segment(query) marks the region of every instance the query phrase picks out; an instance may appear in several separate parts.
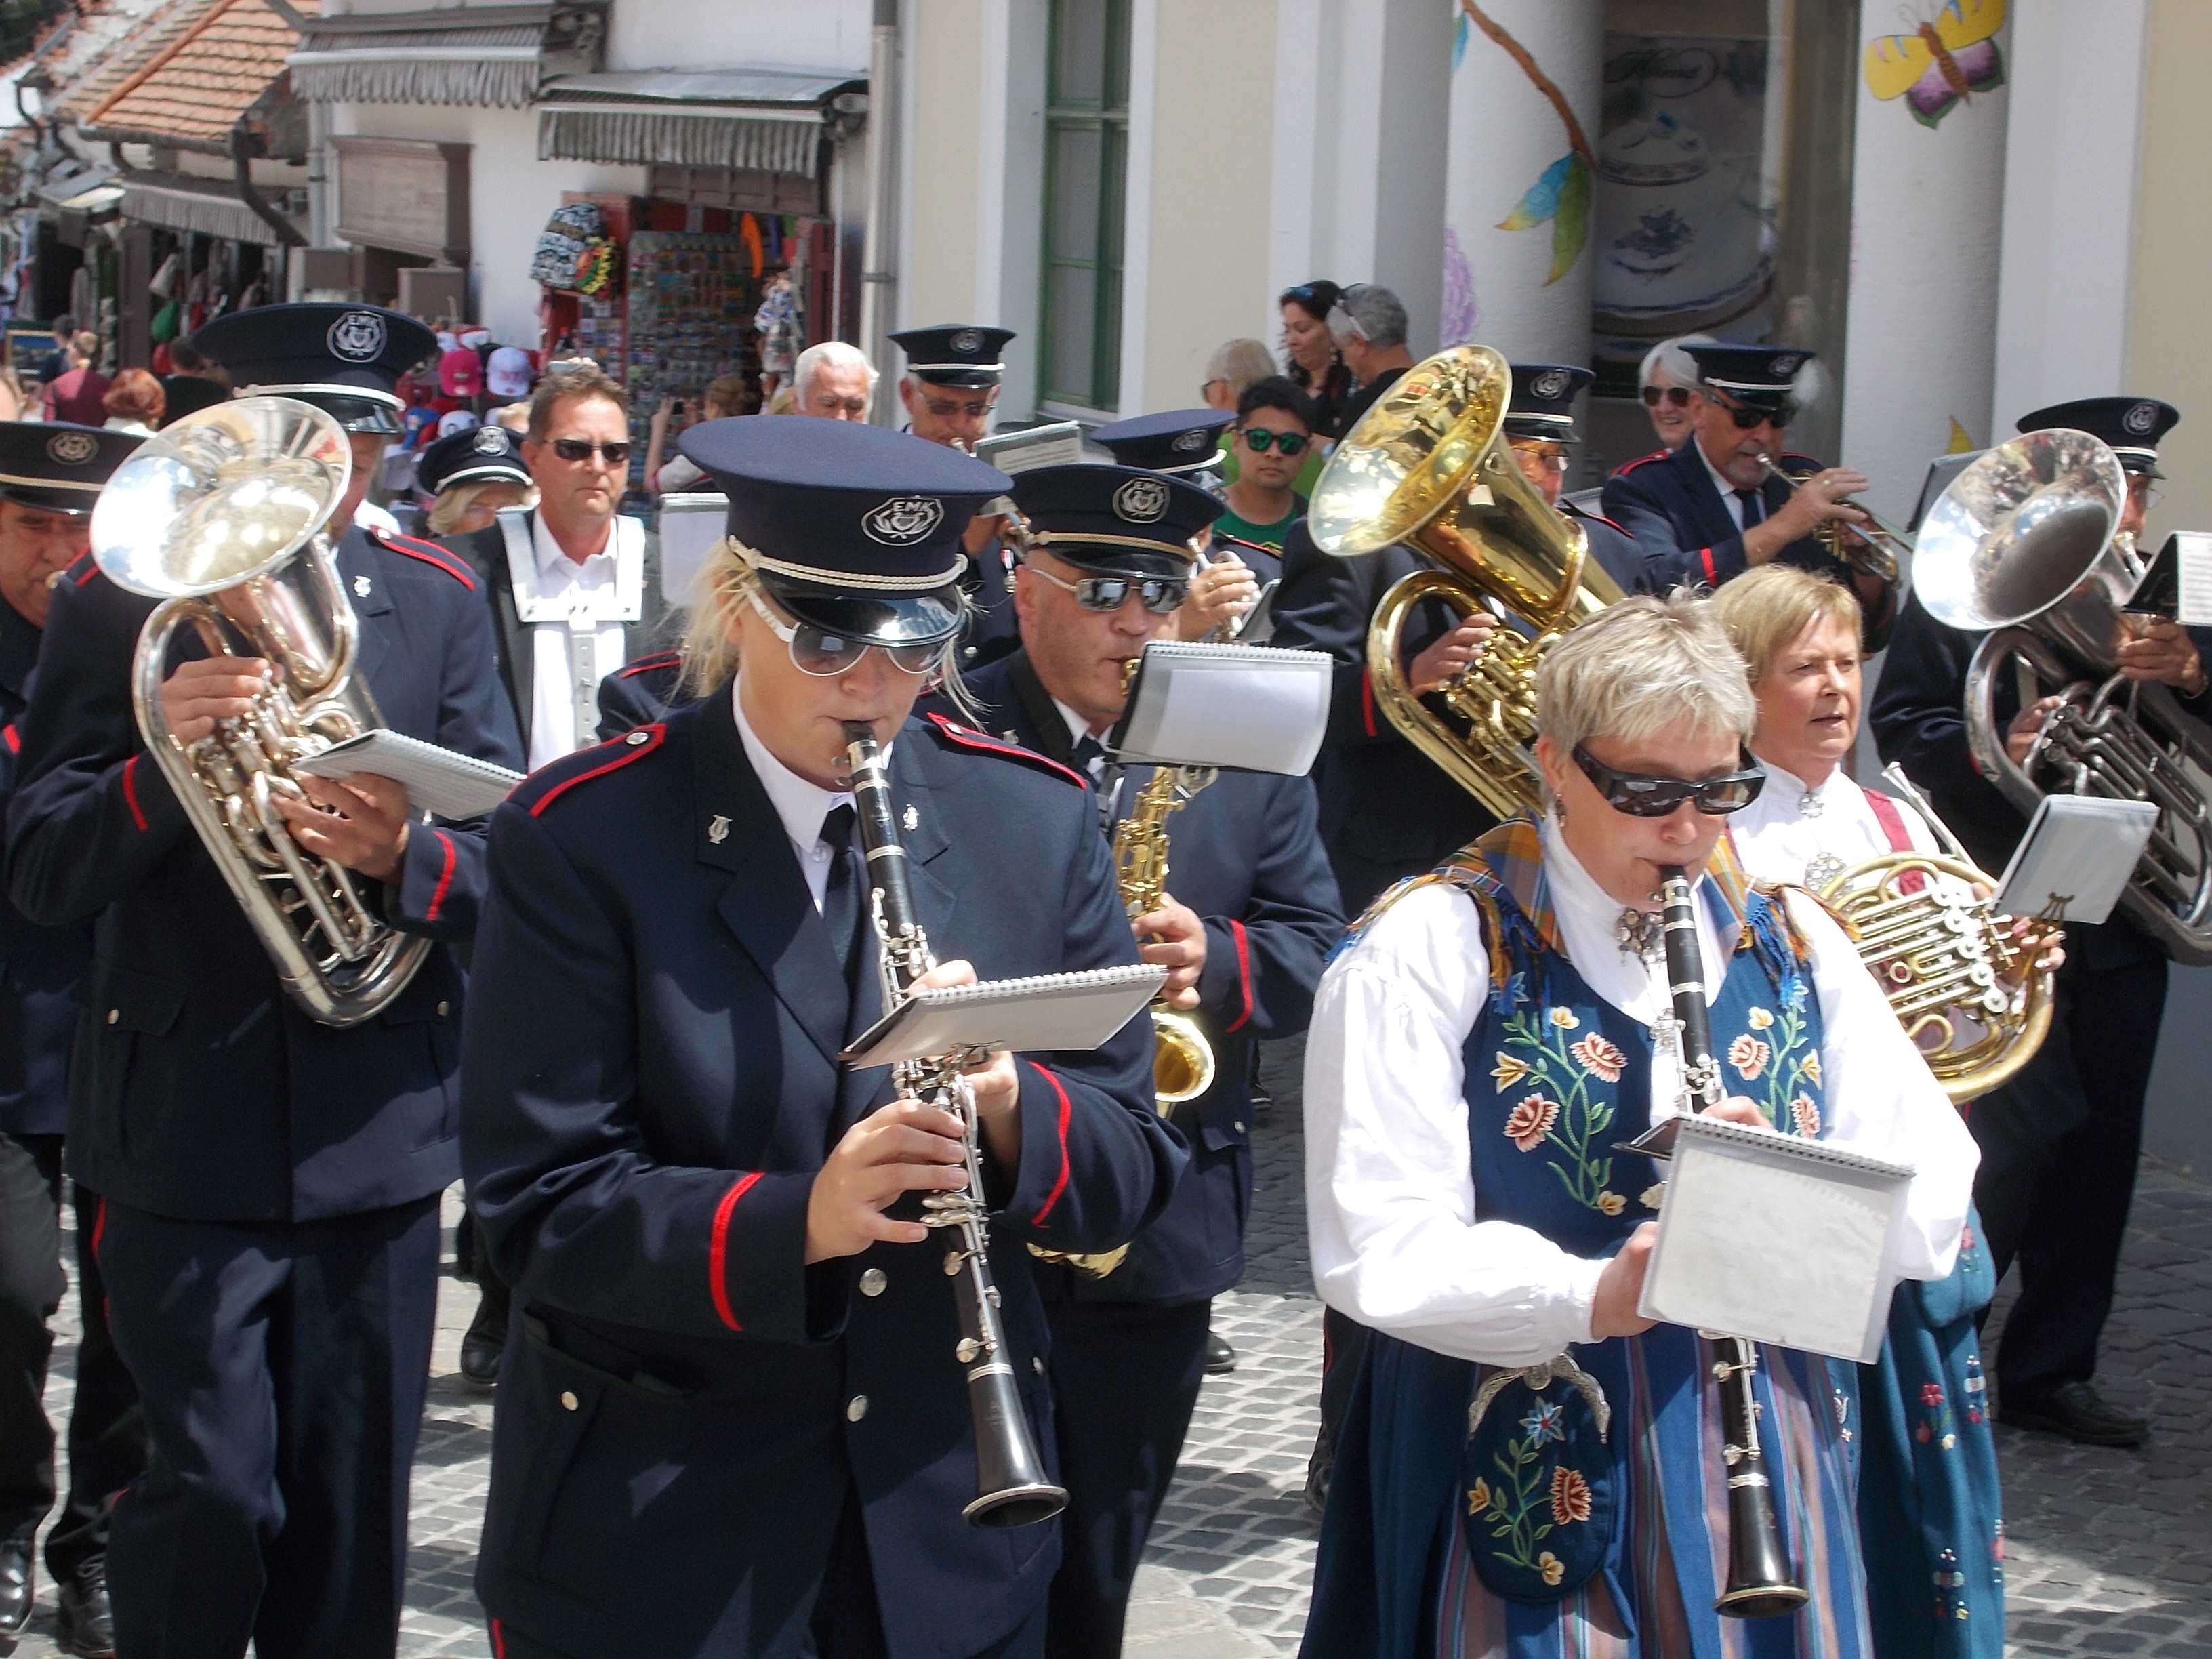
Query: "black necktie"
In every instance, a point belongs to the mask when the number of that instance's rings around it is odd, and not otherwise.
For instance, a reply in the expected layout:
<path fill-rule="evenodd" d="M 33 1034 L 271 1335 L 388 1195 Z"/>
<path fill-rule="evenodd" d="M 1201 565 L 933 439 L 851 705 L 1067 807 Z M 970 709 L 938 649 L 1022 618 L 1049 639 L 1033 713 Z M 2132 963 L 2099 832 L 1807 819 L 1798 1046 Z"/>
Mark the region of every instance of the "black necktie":
<path fill-rule="evenodd" d="M 854 983 L 863 897 L 859 855 L 852 845 L 856 813 L 852 805 L 840 805 L 826 812 L 819 838 L 830 850 L 830 866 L 821 914 L 849 987 Z"/>
<path fill-rule="evenodd" d="M 1098 781 L 1105 757 L 1105 750 L 1095 738 L 1086 733 L 1077 741 L 1073 752 L 1073 764 L 1095 783 Z"/>
<path fill-rule="evenodd" d="M 1738 489 L 1732 492 L 1741 507 L 1742 528 L 1747 530 L 1765 520 L 1763 496 L 1755 489 Z"/>

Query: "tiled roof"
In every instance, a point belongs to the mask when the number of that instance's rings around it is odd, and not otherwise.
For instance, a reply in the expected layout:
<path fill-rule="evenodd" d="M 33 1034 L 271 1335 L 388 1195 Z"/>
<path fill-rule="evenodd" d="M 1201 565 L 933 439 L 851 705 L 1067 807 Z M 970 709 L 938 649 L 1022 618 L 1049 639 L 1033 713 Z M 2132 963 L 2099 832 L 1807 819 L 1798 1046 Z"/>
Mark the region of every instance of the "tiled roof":
<path fill-rule="evenodd" d="M 181 0 L 163 19 L 165 40 L 150 51 L 142 52 L 96 103 L 81 103 L 82 82 L 69 100 L 80 123 L 94 128 L 222 143 L 238 118 L 285 74 L 285 58 L 298 45 L 295 30 L 262 0 Z M 173 27 L 177 14 L 191 14 L 183 27 Z"/>
<path fill-rule="evenodd" d="M 48 64 L 58 83 L 48 106 L 71 120 L 82 120 L 139 70 L 157 58 L 225 0 L 112 0 L 88 15 L 69 45 L 77 48 Z"/>

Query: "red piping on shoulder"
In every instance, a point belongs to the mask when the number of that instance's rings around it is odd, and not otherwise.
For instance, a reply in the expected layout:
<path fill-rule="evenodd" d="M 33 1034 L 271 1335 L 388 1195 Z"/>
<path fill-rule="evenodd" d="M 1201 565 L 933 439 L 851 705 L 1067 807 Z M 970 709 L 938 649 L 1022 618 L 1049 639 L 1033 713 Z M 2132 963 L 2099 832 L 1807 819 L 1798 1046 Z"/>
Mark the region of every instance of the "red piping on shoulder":
<path fill-rule="evenodd" d="M 559 780 L 550 785 L 542 795 L 526 807 L 532 817 L 541 816 L 547 807 L 569 789 L 592 778 L 609 773 L 655 751 L 665 739 L 665 724 L 656 723 L 638 727 L 584 754 L 597 755 L 609 750 L 618 750 L 611 758 L 589 769 Z M 649 741 L 639 744 L 632 741 L 641 732 L 647 734 Z"/>
<path fill-rule="evenodd" d="M 74 585 L 79 587 L 86 586 L 100 568 L 97 563 L 88 553 L 81 556 L 80 562 L 84 568 L 74 577 Z"/>
<path fill-rule="evenodd" d="M 1614 470 L 1611 477 L 1619 477 L 1643 466 L 1667 459 L 1676 452 L 1670 449 L 1661 448 L 1624 463 Z"/>
<path fill-rule="evenodd" d="M 473 592 L 477 586 L 477 578 L 464 566 L 458 563 L 442 548 L 403 536 L 386 533 L 378 538 L 380 545 L 439 568 Z"/>
<path fill-rule="evenodd" d="M 961 747 L 1020 761 L 1052 773 L 1080 787 L 1089 787 L 1090 781 L 1077 771 L 1036 751 L 997 739 L 971 728 L 957 724 L 941 714 L 931 712 L 926 719 L 951 741 Z"/>
<path fill-rule="evenodd" d="M 659 668 L 680 665 L 683 659 L 682 652 L 672 650 L 643 657 L 617 671 L 617 678 L 627 678 Z"/>
<path fill-rule="evenodd" d="M 1070 1165 L 1067 1149 L 1067 1138 L 1072 1113 L 1071 1103 L 1063 1085 L 1053 1073 L 1042 1065 L 1033 1060 L 1029 1063 L 1051 1086 L 1058 1100 L 1057 1129 L 1060 1164 L 1058 1176 L 1044 1203 L 1031 1218 L 1031 1225 L 1042 1225 L 1067 1187 L 1070 1178 Z"/>

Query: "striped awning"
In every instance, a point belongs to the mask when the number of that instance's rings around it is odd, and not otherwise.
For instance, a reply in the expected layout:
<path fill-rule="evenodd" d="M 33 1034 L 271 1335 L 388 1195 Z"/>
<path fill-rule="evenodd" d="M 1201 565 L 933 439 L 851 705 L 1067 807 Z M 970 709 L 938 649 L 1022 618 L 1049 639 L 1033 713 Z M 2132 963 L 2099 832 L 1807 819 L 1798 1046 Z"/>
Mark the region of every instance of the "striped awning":
<path fill-rule="evenodd" d="M 663 70 L 568 76 L 548 84 L 540 94 L 539 159 L 744 169 L 813 177 L 817 173 L 824 117 L 830 101 L 842 92 L 865 90 L 866 80 L 844 75 L 770 70 L 678 71 Z"/>
<path fill-rule="evenodd" d="M 309 101 L 400 103 L 513 108 L 528 108 L 548 76 L 590 71 L 599 63 L 607 21 L 603 6 L 585 3 L 453 8 L 430 11 L 343 14 L 312 19 L 297 50 L 288 58 L 295 96 Z"/>
<path fill-rule="evenodd" d="M 114 180 L 123 190 L 118 210 L 123 217 L 169 228 L 273 247 L 282 245 L 275 230 L 239 199 L 234 185 L 220 180 L 179 174 L 128 171 Z"/>

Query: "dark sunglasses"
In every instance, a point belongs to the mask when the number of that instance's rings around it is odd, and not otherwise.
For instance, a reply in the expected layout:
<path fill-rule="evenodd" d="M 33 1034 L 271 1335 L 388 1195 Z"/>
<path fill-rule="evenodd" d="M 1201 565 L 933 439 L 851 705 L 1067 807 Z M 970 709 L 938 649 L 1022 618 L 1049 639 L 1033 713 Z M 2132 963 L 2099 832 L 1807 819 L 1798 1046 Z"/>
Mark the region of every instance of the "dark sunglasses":
<path fill-rule="evenodd" d="M 1238 428 L 1241 438 L 1256 453 L 1266 453 L 1273 444 L 1286 458 L 1297 457 L 1304 451 L 1311 441 L 1307 435 L 1292 433 L 1275 433 L 1267 428 Z"/>
<path fill-rule="evenodd" d="M 1647 406 L 1656 407 L 1662 399 L 1670 404 L 1678 407 L 1686 406 L 1692 395 L 1688 388 L 1676 386 L 1663 387 L 1647 386 L 1642 389 L 1642 400 Z"/>
<path fill-rule="evenodd" d="M 1727 412 L 1738 429 L 1751 430 L 1764 423 L 1771 424 L 1778 430 L 1786 428 L 1796 412 L 1794 406 L 1785 401 L 1778 410 L 1749 407 L 1732 401 L 1722 401 L 1721 405 Z"/>
<path fill-rule="evenodd" d="M 1032 563 L 1027 566 L 1031 573 L 1072 594 L 1081 609 L 1102 613 L 1119 611 L 1133 592 L 1139 599 L 1145 610 L 1156 615 L 1165 615 L 1178 610 L 1186 599 L 1189 585 L 1187 578 L 1093 576 L 1071 582 L 1061 580 Z"/>
<path fill-rule="evenodd" d="M 1338 302 L 1345 290 L 1333 282 L 1316 281 L 1294 286 L 1283 291 L 1279 297 L 1279 303 L 1296 303 L 1318 319 L 1325 320 L 1328 313 Z"/>
<path fill-rule="evenodd" d="M 619 467 L 626 463 L 632 447 L 627 441 L 597 444 L 583 440 L 564 438 L 550 441 L 555 453 L 562 459 L 572 463 L 588 462 L 595 453 L 603 456 L 607 465 Z"/>
<path fill-rule="evenodd" d="M 1617 771 L 1595 760 L 1579 744 L 1571 753 L 1580 769 L 1614 810 L 1638 817 L 1662 817 L 1673 812 L 1686 800 L 1692 802 L 1701 814 L 1721 817 L 1741 810 L 1757 799 L 1768 776 L 1754 762 L 1747 749 L 1740 752 L 1740 770 L 1717 777 L 1692 781 L 1667 776 Z"/>

